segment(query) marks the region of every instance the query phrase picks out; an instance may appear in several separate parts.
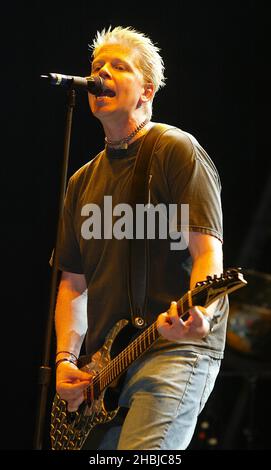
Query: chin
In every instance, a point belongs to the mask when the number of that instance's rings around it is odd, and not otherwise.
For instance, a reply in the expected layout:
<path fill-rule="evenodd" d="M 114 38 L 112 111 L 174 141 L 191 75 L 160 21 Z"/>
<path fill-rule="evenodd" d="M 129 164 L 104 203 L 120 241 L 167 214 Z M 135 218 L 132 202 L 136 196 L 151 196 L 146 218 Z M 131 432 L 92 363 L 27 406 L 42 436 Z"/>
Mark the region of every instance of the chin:
<path fill-rule="evenodd" d="M 111 111 L 112 112 L 103 110 L 98 109 L 100 110 L 95 110 L 95 112 L 93 112 L 93 114 L 102 124 L 108 122 L 108 123 L 113 120 L 115 120 L 115 113 Z"/>

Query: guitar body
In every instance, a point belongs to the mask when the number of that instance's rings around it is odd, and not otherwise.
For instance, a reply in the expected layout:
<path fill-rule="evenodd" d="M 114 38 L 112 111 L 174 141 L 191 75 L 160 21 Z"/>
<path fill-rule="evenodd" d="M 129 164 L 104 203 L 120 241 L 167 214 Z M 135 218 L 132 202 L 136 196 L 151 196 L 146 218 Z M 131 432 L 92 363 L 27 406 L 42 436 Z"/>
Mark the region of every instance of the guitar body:
<path fill-rule="evenodd" d="M 121 387 L 119 380 L 116 380 L 98 394 L 98 398 L 93 398 L 89 404 L 85 401 L 76 412 L 68 412 L 66 406 L 66 402 L 60 398 L 58 394 L 55 395 L 52 407 L 51 416 L 51 429 L 50 433 L 52 450 L 77 450 L 81 449 L 87 437 L 97 425 L 105 424 L 115 418 L 119 410 L 118 403 L 118 399 Z M 107 335 L 105 342 L 101 348 L 90 358 L 87 356 L 80 357 L 78 366 L 83 371 L 97 375 L 107 366 L 123 347 L 124 343 L 128 344 L 135 330 L 126 319 L 118 321 Z M 121 383 L 125 377 L 121 377 Z"/>
<path fill-rule="evenodd" d="M 81 450 L 88 436 L 97 428 L 111 422 L 119 413 L 118 399 L 121 388 L 119 378 L 123 379 L 128 367 L 148 350 L 160 336 L 156 321 L 140 332 L 130 324 L 128 320 L 124 319 L 116 323 L 114 327 L 109 331 L 104 344 L 91 358 L 86 356 L 79 358 L 78 367 L 82 370 L 94 375 L 87 389 L 86 398 L 76 412 L 67 412 L 66 402 L 56 394 L 53 403 L 51 414 L 51 429 L 50 433 L 52 450 Z M 186 293 L 177 303 L 178 312 L 180 317 L 185 318 L 190 309 L 194 305 L 206 307 L 216 300 L 242 287 L 247 284 L 238 268 L 233 268 L 217 276 L 207 276 L 206 280 L 198 283 L 194 289 Z"/>

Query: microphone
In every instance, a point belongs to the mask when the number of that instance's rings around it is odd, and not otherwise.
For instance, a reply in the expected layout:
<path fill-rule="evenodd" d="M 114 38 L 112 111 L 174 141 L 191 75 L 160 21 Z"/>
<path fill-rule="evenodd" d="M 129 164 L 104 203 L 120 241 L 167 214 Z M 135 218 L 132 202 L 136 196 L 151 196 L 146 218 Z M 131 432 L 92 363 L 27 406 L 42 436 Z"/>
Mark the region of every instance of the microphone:
<path fill-rule="evenodd" d="M 50 73 L 47 75 L 41 75 L 41 78 L 45 79 L 50 82 L 51 85 L 54 85 L 69 88 L 85 88 L 90 93 L 98 97 L 105 90 L 104 81 L 100 76 L 95 76 L 84 77 L 64 75 L 57 73 Z"/>

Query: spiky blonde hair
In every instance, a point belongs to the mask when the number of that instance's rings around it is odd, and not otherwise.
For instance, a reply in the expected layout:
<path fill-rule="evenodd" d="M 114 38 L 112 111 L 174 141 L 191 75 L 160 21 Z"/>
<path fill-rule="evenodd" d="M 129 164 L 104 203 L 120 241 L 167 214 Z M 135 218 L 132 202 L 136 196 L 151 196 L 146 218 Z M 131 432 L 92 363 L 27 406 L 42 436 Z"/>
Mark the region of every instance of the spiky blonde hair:
<path fill-rule="evenodd" d="M 149 37 L 131 27 L 124 27 L 118 26 L 113 29 L 110 26 L 106 31 L 105 27 L 100 33 L 98 30 L 96 36 L 89 48 L 92 52 L 93 60 L 97 55 L 102 47 L 109 44 L 120 44 L 138 52 L 137 56 L 138 58 L 138 66 L 143 75 L 145 83 L 153 83 L 155 93 L 162 87 L 165 85 L 164 64 L 162 57 L 159 53 L 160 49 L 153 43 Z"/>

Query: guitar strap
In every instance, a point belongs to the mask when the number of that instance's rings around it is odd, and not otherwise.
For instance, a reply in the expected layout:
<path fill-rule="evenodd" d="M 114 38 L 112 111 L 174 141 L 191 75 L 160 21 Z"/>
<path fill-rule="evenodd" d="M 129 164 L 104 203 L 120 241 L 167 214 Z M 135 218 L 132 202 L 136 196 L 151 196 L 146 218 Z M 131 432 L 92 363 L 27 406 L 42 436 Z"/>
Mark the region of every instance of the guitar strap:
<path fill-rule="evenodd" d="M 142 204 L 146 206 L 148 204 L 151 162 L 155 151 L 155 147 L 159 137 L 173 126 L 163 124 L 155 124 L 144 137 L 139 149 L 134 166 L 131 186 L 130 201 L 133 211 L 133 237 L 129 242 L 128 277 L 128 293 L 132 323 L 136 328 L 144 328 L 147 324 L 147 320 L 146 315 L 147 311 L 148 291 L 149 269 L 149 242 L 147 237 L 146 218 L 144 220 L 144 238 L 137 238 L 136 233 L 136 204 Z"/>

